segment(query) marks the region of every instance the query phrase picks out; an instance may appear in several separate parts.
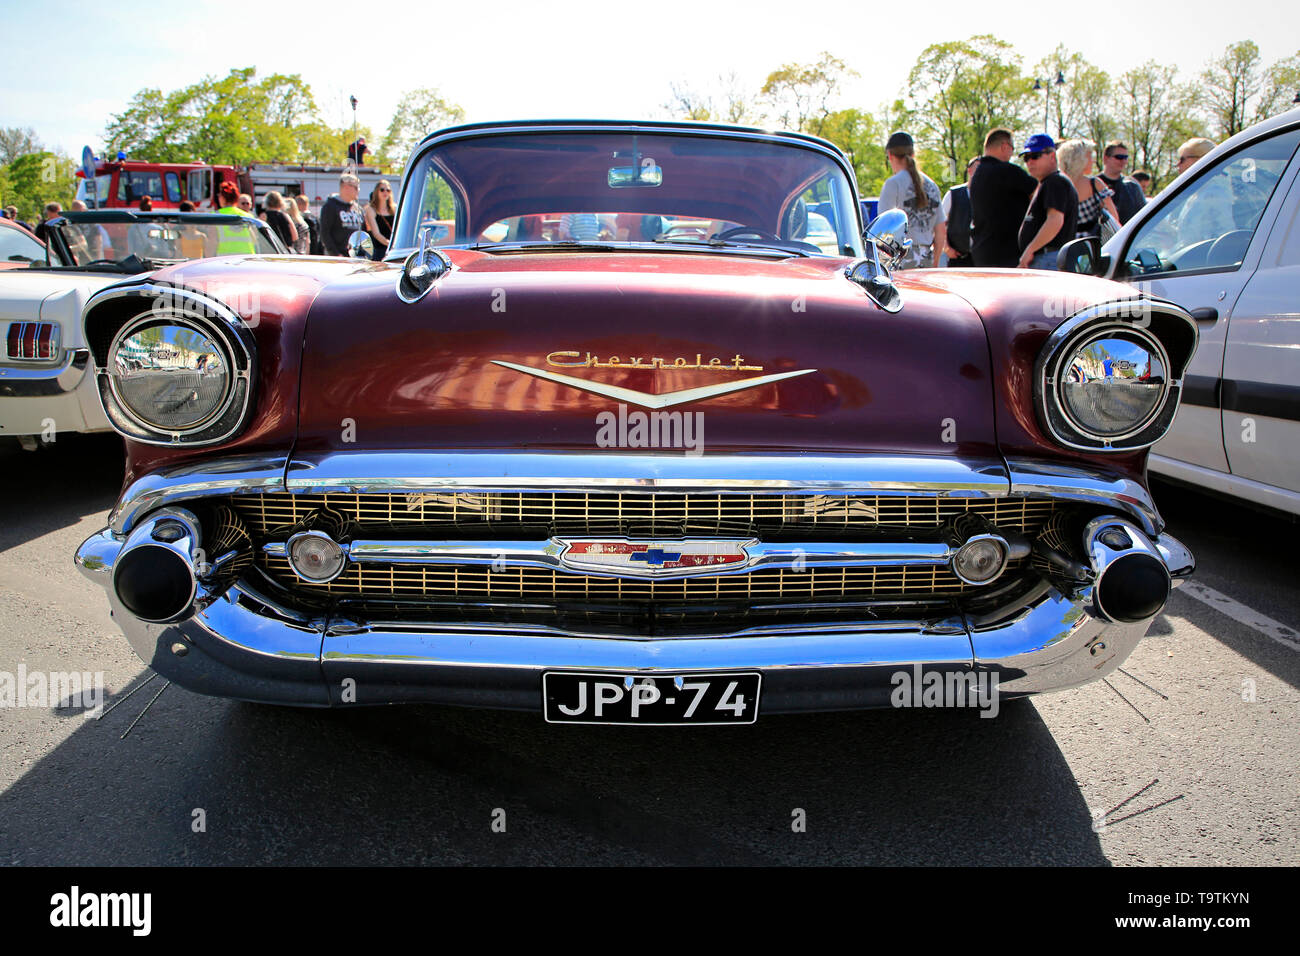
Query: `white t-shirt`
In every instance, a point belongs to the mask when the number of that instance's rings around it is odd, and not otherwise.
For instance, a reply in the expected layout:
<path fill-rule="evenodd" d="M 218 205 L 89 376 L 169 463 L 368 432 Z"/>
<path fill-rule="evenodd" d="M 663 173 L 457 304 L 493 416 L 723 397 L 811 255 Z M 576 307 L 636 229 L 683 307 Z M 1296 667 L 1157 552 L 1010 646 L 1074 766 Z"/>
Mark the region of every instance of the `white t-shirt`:
<path fill-rule="evenodd" d="M 912 241 L 914 251 L 904 265 L 919 264 L 918 247 L 934 245 L 934 225 L 947 222 L 940 190 L 935 182 L 918 170 L 929 205 L 923 210 L 918 210 L 912 178 L 908 170 L 901 170 L 890 177 L 882 185 L 879 198 L 878 213 L 895 208 L 902 209 L 908 216 L 908 236 Z"/>

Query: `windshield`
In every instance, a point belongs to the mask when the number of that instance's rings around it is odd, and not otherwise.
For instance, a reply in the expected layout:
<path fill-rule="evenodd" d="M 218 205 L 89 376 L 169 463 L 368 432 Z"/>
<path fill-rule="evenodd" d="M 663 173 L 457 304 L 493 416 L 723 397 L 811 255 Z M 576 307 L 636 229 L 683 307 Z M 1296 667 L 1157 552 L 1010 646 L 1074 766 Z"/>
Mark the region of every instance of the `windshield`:
<path fill-rule="evenodd" d="M 438 245 L 493 245 L 503 243 L 662 243 L 665 247 L 685 245 L 767 246 L 789 252 L 852 256 L 863 254 L 853 185 L 841 166 L 825 152 L 795 144 L 711 134 L 618 131 L 562 132 L 541 129 L 446 141 L 423 154 L 406 181 L 393 252 L 414 250 L 424 231 Z"/>
<path fill-rule="evenodd" d="M 88 220 L 84 214 L 75 221 L 64 221 L 58 228 L 75 266 L 102 265 L 111 268 L 130 268 L 139 263 L 169 262 L 231 254 L 273 254 L 280 252 L 255 220 L 241 216 L 202 217 L 206 221 L 187 221 L 180 216 L 129 222 Z M 51 267 L 59 267 L 58 263 L 51 261 Z"/>
<path fill-rule="evenodd" d="M 23 264 L 36 261 L 44 261 L 45 249 L 42 244 L 20 228 L 0 227 L 0 268 L 5 263 L 14 263 Z"/>

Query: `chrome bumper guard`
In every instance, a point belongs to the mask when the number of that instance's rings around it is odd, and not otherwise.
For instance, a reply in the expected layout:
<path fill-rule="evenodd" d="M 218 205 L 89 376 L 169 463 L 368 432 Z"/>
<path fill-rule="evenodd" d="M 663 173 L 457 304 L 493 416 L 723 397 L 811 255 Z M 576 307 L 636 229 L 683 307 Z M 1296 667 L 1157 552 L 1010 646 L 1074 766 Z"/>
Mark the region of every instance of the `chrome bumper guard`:
<path fill-rule="evenodd" d="M 567 633 L 545 627 L 396 622 L 343 623 L 320 620 L 282 606 L 244 580 L 217 594 L 201 589 L 194 614 L 174 623 L 152 624 L 139 619 L 124 607 L 112 587 L 113 567 L 126 539 L 107 528 L 83 542 L 75 561 L 87 577 L 107 587 L 114 614 L 138 656 L 161 675 L 196 692 L 262 702 L 310 706 L 424 702 L 540 711 L 542 672 L 549 670 L 605 671 L 617 675 L 755 671 L 763 673 L 762 713 L 889 707 L 897 673 L 918 666 L 925 672 L 959 673 L 972 670 L 996 672 L 1001 696 L 1017 696 L 1072 687 L 1106 675 L 1125 661 L 1155 616 L 1131 623 L 1108 622 L 1094 598 L 1095 585 L 1065 590 L 1043 580 L 1015 614 L 988 621 L 958 614 L 928 618 L 753 628 L 704 636 L 643 639 Z M 1162 561 L 1174 586 L 1191 573 L 1194 563 L 1186 547 L 1167 534 L 1150 541 L 1130 524 L 1127 532 Z"/>
<path fill-rule="evenodd" d="M 1195 563 L 1184 545 L 1161 532 L 1160 518 L 1144 488 L 1130 480 L 1054 463 L 880 456 L 674 458 L 636 455 L 441 453 L 337 453 L 310 460 L 243 457 L 212 461 L 143 477 L 128 488 L 105 529 L 83 543 L 75 560 L 85 575 L 106 587 L 115 616 L 138 656 L 160 674 L 196 692 L 263 702 L 315 706 L 419 701 L 540 711 L 544 670 L 601 670 L 617 675 L 755 671 L 763 673 L 762 713 L 889 707 L 894 676 L 913 667 L 946 672 L 993 671 L 1003 695 L 1015 696 L 1071 687 L 1105 675 L 1123 663 L 1161 607 L 1168 588 L 1190 574 Z M 1054 583 L 1044 578 L 1013 607 L 984 619 L 950 610 L 917 611 L 915 617 L 749 627 L 698 636 L 646 637 L 583 633 L 538 625 L 345 621 L 315 618 L 277 603 L 247 576 L 216 591 L 199 572 L 192 609 L 152 624 L 126 610 L 116 592 L 113 569 L 128 540 L 149 535 L 167 512 L 212 496 L 269 492 L 386 492 L 427 488 L 743 492 L 889 493 L 984 499 L 1023 494 L 1079 502 L 1116 512 L 1090 531 L 1091 580 Z M 1145 604 L 1121 587 L 1102 600 L 1104 571 L 1123 562 L 1130 545 L 1156 595 Z M 464 560 L 437 547 L 403 555 L 395 542 L 359 541 L 353 560 L 372 554 L 384 560 Z M 830 544 L 817 550 L 820 561 L 879 563 L 919 557 L 913 548 L 847 556 Z M 1101 607 L 1107 600 L 1144 616 L 1125 622 L 1109 619 Z M 545 548 L 531 542 L 512 558 L 551 563 Z M 775 550 L 762 558 L 780 567 L 790 557 Z M 922 557 L 934 563 L 949 559 L 941 547 Z"/>

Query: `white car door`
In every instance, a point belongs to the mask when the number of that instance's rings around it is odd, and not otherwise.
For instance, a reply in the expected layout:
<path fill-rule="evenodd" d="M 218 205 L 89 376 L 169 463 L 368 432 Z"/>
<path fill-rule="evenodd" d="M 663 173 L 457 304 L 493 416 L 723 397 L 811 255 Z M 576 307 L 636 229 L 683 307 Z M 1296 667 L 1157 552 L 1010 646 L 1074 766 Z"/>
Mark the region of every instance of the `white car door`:
<path fill-rule="evenodd" d="M 1153 449 L 1152 470 L 1169 471 L 1164 465 L 1170 460 L 1226 474 L 1231 470 L 1225 445 L 1222 399 L 1225 351 L 1241 293 L 1258 269 L 1286 189 L 1276 187 L 1295 173 L 1287 167 L 1300 141 L 1300 128 L 1292 127 L 1246 144 L 1203 170 L 1141 223 L 1122 252 L 1124 278 L 1151 294 L 1172 300 L 1192 312 L 1200 328 L 1200 342 L 1186 375 L 1182 401 L 1173 429 Z"/>
<path fill-rule="evenodd" d="M 1288 176 L 1276 191 L 1282 203 L 1259 264 L 1237 301 L 1229 330 L 1223 370 L 1222 401 L 1224 443 L 1232 475 L 1264 486 L 1253 490 L 1256 501 L 1300 511 L 1300 178 L 1300 159 L 1293 159 Z"/>

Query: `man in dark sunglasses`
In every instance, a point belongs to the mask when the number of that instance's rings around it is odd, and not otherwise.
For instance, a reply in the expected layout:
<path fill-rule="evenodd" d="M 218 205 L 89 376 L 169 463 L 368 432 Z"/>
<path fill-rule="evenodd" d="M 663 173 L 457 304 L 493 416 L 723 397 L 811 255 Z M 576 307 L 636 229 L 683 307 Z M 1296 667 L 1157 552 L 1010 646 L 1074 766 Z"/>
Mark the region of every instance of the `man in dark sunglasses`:
<path fill-rule="evenodd" d="M 1021 153 L 1029 173 L 1039 182 L 1021 226 L 1018 239 L 1021 252 L 1018 267 L 1054 271 L 1057 267 L 1057 253 L 1065 243 L 1075 238 L 1079 203 L 1078 194 L 1071 180 L 1058 171 L 1055 143 L 1049 135 L 1041 133 L 1030 137 Z"/>
<path fill-rule="evenodd" d="M 1146 197 L 1140 183 L 1124 174 L 1130 155 L 1129 147 L 1123 141 L 1113 140 L 1105 146 L 1100 177 L 1114 193 L 1114 202 L 1121 224 L 1126 222 L 1146 203 Z"/>

